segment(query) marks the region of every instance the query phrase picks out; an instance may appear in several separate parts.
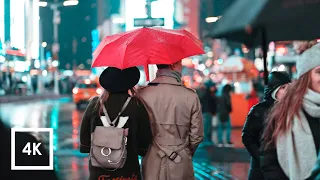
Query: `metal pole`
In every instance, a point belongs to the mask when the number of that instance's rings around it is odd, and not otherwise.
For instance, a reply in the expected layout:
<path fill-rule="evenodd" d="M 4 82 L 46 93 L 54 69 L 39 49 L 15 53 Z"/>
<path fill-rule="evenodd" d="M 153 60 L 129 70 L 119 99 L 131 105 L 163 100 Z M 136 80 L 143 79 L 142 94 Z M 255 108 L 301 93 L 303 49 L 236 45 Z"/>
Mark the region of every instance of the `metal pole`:
<path fill-rule="evenodd" d="M 156 71 L 157 71 L 156 65 L 148 65 L 148 69 L 146 68 L 145 67 L 145 71 L 149 71 L 150 72 L 145 74 L 149 74 L 149 80 L 150 82 L 155 79 L 156 75 Z M 153 0 L 146 0 L 146 10 L 147 18 L 152 18 L 152 11 L 151 4 Z"/>
<path fill-rule="evenodd" d="M 148 18 L 151 18 L 151 6 L 152 0 L 146 0 L 146 6 L 147 14 Z"/>
<path fill-rule="evenodd" d="M 57 5 L 53 5 L 52 7 L 53 11 L 53 17 L 54 27 L 53 31 L 54 37 L 54 45 L 58 47 L 56 50 L 55 48 L 54 57 L 58 57 L 59 52 L 58 34 L 58 27 L 60 19 L 60 12 Z M 55 66 L 54 79 L 54 94 L 59 95 L 59 85 L 58 74 L 59 76 L 58 69 L 59 64 L 56 68 Z M 55 0 L 55 2 L 56 4 L 58 0 Z M 58 60 L 57 58 L 56 60 Z"/>
<path fill-rule="evenodd" d="M 38 78 L 38 94 L 44 93 L 43 92 L 43 77 L 42 73 L 44 69 L 43 69 L 44 51 L 44 46 L 43 48 L 40 44 L 40 56 L 39 60 L 40 66 L 38 73 L 39 71 Z"/>
<path fill-rule="evenodd" d="M 44 93 L 43 92 L 43 78 L 42 74 L 43 68 L 44 52 L 44 49 L 41 42 L 43 41 L 42 22 L 40 18 L 39 29 L 40 35 L 39 42 L 40 52 L 39 61 L 40 65 L 38 73 L 38 84 L 37 82 L 38 90 L 38 94 Z"/>
<path fill-rule="evenodd" d="M 263 28 L 262 31 L 262 48 L 263 52 L 264 68 L 264 79 L 265 85 L 268 85 L 268 74 L 267 59 L 268 44 L 267 43 L 267 36 L 265 30 L 265 28 Z"/>

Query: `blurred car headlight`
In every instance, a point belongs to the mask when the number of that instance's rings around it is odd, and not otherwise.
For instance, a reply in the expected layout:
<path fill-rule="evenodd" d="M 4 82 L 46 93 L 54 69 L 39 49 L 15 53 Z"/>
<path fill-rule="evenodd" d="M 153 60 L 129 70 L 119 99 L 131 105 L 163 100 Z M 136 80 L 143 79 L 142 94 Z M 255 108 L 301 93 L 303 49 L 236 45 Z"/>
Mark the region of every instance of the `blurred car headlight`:
<path fill-rule="evenodd" d="M 100 88 L 99 87 L 96 91 L 96 93 L 100 95 L 102 93 L 102 89 Z"/>
<path fill-rule="evenodd" d="M 78 92 L 78 88 L 75 88 L 72 90 L 73 94 L 77 94 Z"/>

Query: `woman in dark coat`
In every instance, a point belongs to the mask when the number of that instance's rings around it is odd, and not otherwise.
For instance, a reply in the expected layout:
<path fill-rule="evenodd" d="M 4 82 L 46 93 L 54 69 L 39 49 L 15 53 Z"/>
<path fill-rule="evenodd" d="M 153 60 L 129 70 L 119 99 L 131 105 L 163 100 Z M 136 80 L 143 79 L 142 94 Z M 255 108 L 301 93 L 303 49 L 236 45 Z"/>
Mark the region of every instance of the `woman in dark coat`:
<path fill-rule="evenodd" d="M 287 73 L 283 72 L 270 72 L 269 78 L 269 82 L 265 89 L 264 93 L 264 97 L 263 101 L 253 106 L 248 114 L 244 127 L 242 131 L 242 141 L 251 156 L 251 167 L 248 178 L 250 180 L 262 180 L 263 178 L 262 173 L 260 167 L 260 161 L 259 163 L 260 153 L 259 151 L 260 147 L 260 142 L 261 136 L 263 132 L 263 124 L 268 113 L 271 108 L 277 100 L 281 100 L 283 94 L 284 93 L 280 91 L 285 91 L 287 86 L 291 81 L 290 77 Z"/>
<path fill-rule="evenodd" d="M 91 134 L 94 130 L 96 126 L 103 126 L 100 116 L 104 116 L 101 106 L 105 106 L 111 120 L 115 118 L 130 95 L 128 93 L 129 89 L 133 95 L 135 90 L 131 89 L 139 82 L 140 73 L 137 67 L 129 68 L 121 71 L 120 69 L 109 67 L 101 75 L 99 79 L 101 85 L 105 90 L 100 97 L 94 97 L 90 102 L 84 114 L 82 121 L 80 132 L 80 152 L 89 154 L 91 145 Z M 90 180 L 113 179 L 126 179 L 139 180 L 141 179 L 139 162 L 138 159 L 138 155 L 144 156 L 152 142 L 152 134 L 148 114 L 143 104 L 140 99 L 134 96 L 131 100 L 126 108 L 121 115 L 124 116 L 128 116 L 129 118 L 123 127 L 129 129 L 127 147 L 127 158 L 123 168 L 120 168 L 114 171 L 92 166 L 91 161 L 89 161 Z M 100 101 L 104 102 L 100 105 Z"/>

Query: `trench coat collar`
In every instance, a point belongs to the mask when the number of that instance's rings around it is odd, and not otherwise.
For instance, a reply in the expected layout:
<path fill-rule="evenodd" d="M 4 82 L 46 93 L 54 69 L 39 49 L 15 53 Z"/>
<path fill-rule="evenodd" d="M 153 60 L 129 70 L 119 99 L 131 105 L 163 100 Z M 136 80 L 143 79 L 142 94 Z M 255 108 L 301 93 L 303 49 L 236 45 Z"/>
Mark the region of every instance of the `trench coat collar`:
<path fill-rule="evenodd" d="M 182 82 L 178 82 L 174 77 L 164 76 L 158 76 L 160 77 L 156 77 L 151 83 L 156 84 L 170 84 L 172 85 L 183 86 Z"/>

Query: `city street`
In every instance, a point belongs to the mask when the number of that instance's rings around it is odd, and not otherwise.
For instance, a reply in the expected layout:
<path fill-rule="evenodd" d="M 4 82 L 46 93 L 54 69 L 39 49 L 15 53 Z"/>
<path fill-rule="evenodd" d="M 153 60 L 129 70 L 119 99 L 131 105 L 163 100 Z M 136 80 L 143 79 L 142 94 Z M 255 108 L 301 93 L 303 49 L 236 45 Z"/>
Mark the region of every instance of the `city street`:
<path fill-rule="evenodd" d="M 54 135 L 53 139 L 54 149 L 54 165 L 59 174 L 61 180 L 85 180 L 88 176 L 88 161 L 87 154 L 83 154 L 79 153 L 79 129 L 83 112 L 76 110 L 75 106 L 70 98 L 62 98 L 57 100 L 50 100 L 9 103 L 1 105 L 0 115 L 2 119 L 13 127 L 40 128 L 49 127 L 54 129 Z M 231 179 L 246 180 L 249 167 L 248 156 L 243 148 L 218 148 L 211 146 L 202 146 L 197 152 L 194 159 L 195 174 L 198 180 Z M 236 145 L 240 143 L 241 130 L 234 130 L 233 137 Z M 43 142 L 48 144 L 48 137 L 39 136 Z"/>

